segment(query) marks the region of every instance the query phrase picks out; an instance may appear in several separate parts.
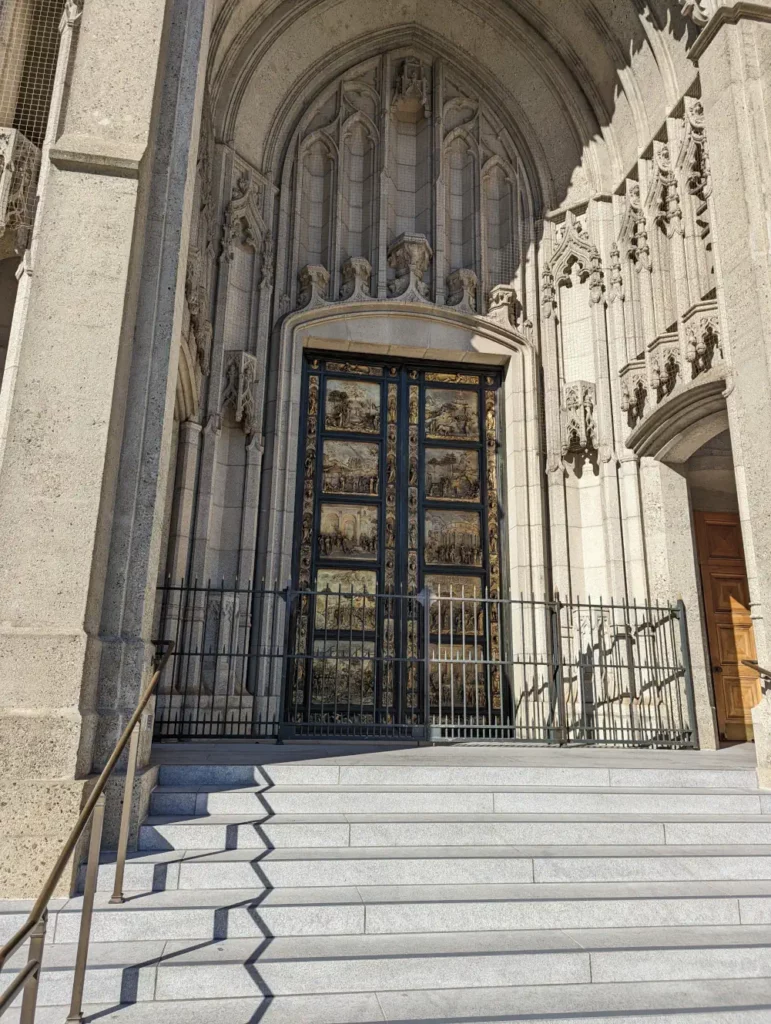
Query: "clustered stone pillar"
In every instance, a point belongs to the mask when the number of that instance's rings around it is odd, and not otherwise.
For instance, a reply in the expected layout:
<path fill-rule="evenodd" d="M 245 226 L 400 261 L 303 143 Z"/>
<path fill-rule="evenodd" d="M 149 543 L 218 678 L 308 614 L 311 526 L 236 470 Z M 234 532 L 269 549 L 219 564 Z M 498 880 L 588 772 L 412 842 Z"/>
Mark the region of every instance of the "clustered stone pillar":
<path fill-rule="evenodd" d="M 36 234 L 31 282 L 18 339 L 18 359 L 0 475 L 0 765 L 0 894 L 34 896 L 76 818 L 89 785 L 89 777 L 104 757 L 97 746 L 112 743 L 126 708 L 136 699 L 150 659 L 147 597 L 155 582 L 171 428 L 183 283 L 179 253 L 185 252 L 208 16 L 204 0 L 89 0 L 84 10 L 58 137 L 52 142 Z"/>
<path fill-rule="evenodd" d="M 771 189 L 768 142 L 771 113 L 771 2 L 764 0 L 759 3 L 712 3 L 705 10 L 712 15 L 690 51 L 699 68 L 713 184 L 714 227 L 717 247 L 718 296 L 733 374 L 726 393 L 753 618 L 759 661 L 767 666 L 771 657 L 771 641 L 767 621 L 771 606 L 771 478 L 766 470 L 771 450 L 771 279 L 771 242 L 768 226 L 771 221 Z M 759 763 L 766 766 L 766 783 L 771 785 L 771 715 L 766 697 L 754 714 Z"/>

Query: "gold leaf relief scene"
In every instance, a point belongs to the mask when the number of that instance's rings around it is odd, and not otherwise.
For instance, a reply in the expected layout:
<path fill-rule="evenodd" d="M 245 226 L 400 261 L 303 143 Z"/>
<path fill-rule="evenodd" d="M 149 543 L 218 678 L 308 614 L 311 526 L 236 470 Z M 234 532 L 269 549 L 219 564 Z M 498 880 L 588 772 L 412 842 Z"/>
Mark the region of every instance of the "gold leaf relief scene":
<path fill-rule="evenodd" d="M 481 493 L 478 452 L 437 448 L 425 450 L 425 492 L 427 498 L 479 502 Z"/>
<path fill-rule="evenodd" d="M 425 393 L 425 425 L 426 435 L 431 438 L 454 440 L 478 440 L 480 435 L 479 406 L 478 392 L 473 391 L 428 388 Z"/>
<path fill-rule="evenodd" d="M 431 644 L 430 648 L 429 687 L 429 699 L 432 706 L 438 707 L 441 694 L 442 711 L 449 710 L 453 704 L 461 707 L 465 706 L 470 712 L 478 706 L 480 710 L 486 709 L 487 703 L 485 657 L 479 646 L 469 645 L 448 646 Z"/>
<path fill-rule="evenodd" d="M 376 626 L 376 602 L 377 576 L 375 572 L 360 570 L 320 569 L 317 574 L 317 590 L 319 594 L 316 600 L 315 629 L 329 632 L 374 630 Z"/>
<path fill-rule="evenodd" d="M 481 526 L 479 513 L 454 511 L 443 511 L 431 509 L 425 512 L 425 560 L 427 564 L 450 565 L 481 566 L 483 560 Z"/>
<path fill-rule="evenodd" d="M 431 592 L 430 619 L 430 632 L 451 635 L 454 642 L 462 641 L 464 636 L 484 636 L 484 604 L 480 599 L 482 595 L 482 585 L 479 577 L 465 576 L 447 576 L 431 574 L 425 577 L 425 584 Z"/>
<path fill-rule="evenodd" d="M 379 458 L 379 446 L 375 444 L 328 440 L 324 442 L 322 488 L 325 493 L 376 496 L 378 492 Z"/>
<path fill-rule="evenodd" d="M 314 642 L 312 702 L 317 703 L 344 705 L 371 705 L 374 701 L 374 688 L 376 657 L 375 644 L 370 642 L 359 642 L 322 640 Z"/>
<path fill-rule="evenodd" d="M 321 510 L 318 543 L 319 554 L 323 557 L 347 559 L 376 559 L 378 551 L 378 508 L 371 506 L 343 505 L 323 504 Z"/>
<path fill-rule="evenodd" d="M 379 434 L 381 423 L 381 388 L 379 384 L 364 382 L 329 379 L 326 386 L 325 426 L 327 430 Z"/>

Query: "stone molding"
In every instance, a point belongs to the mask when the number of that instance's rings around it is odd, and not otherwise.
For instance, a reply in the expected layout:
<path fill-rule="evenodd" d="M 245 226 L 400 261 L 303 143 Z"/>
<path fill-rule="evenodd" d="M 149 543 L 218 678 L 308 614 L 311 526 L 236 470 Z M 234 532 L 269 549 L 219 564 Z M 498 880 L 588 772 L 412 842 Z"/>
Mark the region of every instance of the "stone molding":
<path fill-rule="evenodd" d="M 766 4 L 747 0 L 739 0 L 730 6 L 720 0 L 701 0 L 700 7 L 704 10 L 709 2 L 710 8 L 708 18 L 698 37 L 691 46 L 688 55 L 692 62 L 697 63 L 699 59 L 724 25 L 737 23 L 742 20 L 752 20 L 762 22 L 771 21 L 771 7 Z"/>

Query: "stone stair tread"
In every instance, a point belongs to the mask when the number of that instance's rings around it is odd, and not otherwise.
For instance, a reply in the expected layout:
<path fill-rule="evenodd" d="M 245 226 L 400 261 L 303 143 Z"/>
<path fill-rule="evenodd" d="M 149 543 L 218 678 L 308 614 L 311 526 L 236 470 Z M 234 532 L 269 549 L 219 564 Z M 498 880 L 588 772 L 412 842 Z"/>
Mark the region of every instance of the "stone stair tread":
<path fill-rule="evenodd" d="M 461 884 L 425 886 L 396 886 L 282 887 L 256 891 L 252 889 L 168 890 L 128 893 L 123 904 L 110 904 L 111 893 L 102 890 L 95 894 L 95 912 L 124 913 L 145 910 L 188 908 L 225 908 L 248 905 L 260 907 L 337 904 L 388 903 L 451 903 L 622 900 L 726 898 L 771 898 L 771 881 L 683 881 L 633 882 Z M 32 900 L 22 901 L 0 901 L 0 917 L 27 915 L 33 904 Z M 49 913 L 80 913 L 83 896 L 51 901 Z"/>
<path fill-rule="evenodd" d="M 610 822 L 692 824 L 706 823 L 753 824 L 771 824 L 771 815 L 763 814 L 709 814 L 701 812 L 697 814 L 634 814 L 629 812 L 609 813 L 560 813 L 466 812 L 392 812 L 368 813 L 342 812 L 330 814 L 275 814 L 271 812 L 264 815 L 229 813 L 205 815 L 151 815 L 144 821 L 144 827 L 169 825 L 296 824 L 341 823 L 357 824 L 408 823 L 589 823 Z"/>
<path fill-rule="evenodd" d="M 188 783 L 172 785 L 160 784 L 153 792 L 167 794 L 217 794 L 222 793 L 239 794 L 252 793 L 258 795 L 269 793 L 389 793 L 452 792 L 573 794 L 577 795 L 592 794 L 632 795 L 637 796 L 648 794 L 667 796 L 685 795 L 689 796 L 712 795 L 741 796 L 754 796 L 771 795 L 771 791 L 749 791 L 743 787 L 675 787 L 581 786 L 522 785 L 466 784 L 441 784 L 387 785 L 330 783 L 322 785 L 278 784 L 251 785 L 205 784 Z"/>
<path fill-rule="evenodd" d="M 700 845 L 605 845 L 572 847 L 563 845 L 474 846 L 322 847 L 301 847 L 279 848 L 262 851 L 247 848 L 233 849 L 188 848 L 162 851 L 128 852 L 128 862 L 139 864 L 160 864 L 194 860 L 233 860 L 240 861 L 354 859 L 452 859 L 460 857 L 475 858 L 549 858 L 570 859 L 613 858 L 633 859 L 640 857 L 668 858 L 673 857 L 771 857 L 771 847 L 762 844 Z M 102 864 L 112 864 L 115 860 L 115 851 L 105 851 L 100 858 Z"/>
<path fill-rule="evenodd" d="M 92 1004 L 85 1007 L 86 1020 L 127 1024 L 156 1024 L 162 1014 L 163 1024 L 252 1024 L 257 1019 L 263 1024 L 373 1024 L 377 1022 L 404 1022 L 481 1024 L 547 1021 L 551 1024 L 717 1024 L 767 1024 L 771 1007 L 771 982 L 764 978 L 735 981 L 664 982 L 575 985 L 547 988 L 541 986 L 505 987 L 488 989 L 330 994 L 272 997 L 167 1001 L 162 1004 L 143 1002 L 122 1005 Z M 37 1017 L 38 1024 L 62 1024 L 62 1007 L 39 1007 Z M 17 1024 L 18 1010 L 10 1010 L 5 1019 L 10 1024 Z"/>

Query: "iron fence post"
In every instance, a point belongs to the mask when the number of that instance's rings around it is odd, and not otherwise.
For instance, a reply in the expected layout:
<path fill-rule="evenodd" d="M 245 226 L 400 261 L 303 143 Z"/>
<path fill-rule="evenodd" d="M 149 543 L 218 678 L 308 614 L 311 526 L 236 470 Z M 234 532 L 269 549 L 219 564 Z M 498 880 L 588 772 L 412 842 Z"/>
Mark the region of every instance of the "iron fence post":
<path fill-rule="evenodd" d="M 76 961 L 70 1007 L 66 1024 L 74 1024 L 83 1020 L 82 1006 L 95 894 L 97 886 L 105 808 L 105 797 L 102 793 L 95 806 L 92 816 L 91 833 L 77 950 Z"/>
<path fill-rule="evenodd" d="M 564 745 L 567 741 L 563 668 L 561 628 L 561 610 L 562 606 L 559 596 L 559 592 L 555 591 L 554 600 L 546 603 L 547 610 L 551 618 L 552 658 L 552 666 L 550 690 L 549 726 L 548 741 Z"/>
<path fill-rule="evenodd" d="M 31 933 L 28 957 L 28 962 L 37 962 L 37 968 L 25 983 L 19 1024 L 34 1024 L 35 1019 L 39 986 L 44 951 L 48 916 L 47 908 Z"/>
<path fill-rule="evenodd" d="M 685 604 L 682 598 L 677 603 L 677 614 L 680 631 L 680 641 L 688 710 L 693 738 L 693 746 L 698 749 L 699 745 L 698 725 L 696 717 L 692 669 L 687 621 L 687 616 Z"/>
<path fill-rule="evenodd" d="M 426 586 L 417 599 L 423 604 L 423 629 L 424 661 L 424 705 L 425 735 L 426 741 L 431 742 L 430 699 L 430 589 Z"/>

